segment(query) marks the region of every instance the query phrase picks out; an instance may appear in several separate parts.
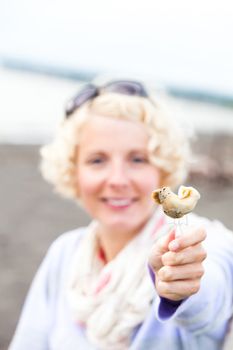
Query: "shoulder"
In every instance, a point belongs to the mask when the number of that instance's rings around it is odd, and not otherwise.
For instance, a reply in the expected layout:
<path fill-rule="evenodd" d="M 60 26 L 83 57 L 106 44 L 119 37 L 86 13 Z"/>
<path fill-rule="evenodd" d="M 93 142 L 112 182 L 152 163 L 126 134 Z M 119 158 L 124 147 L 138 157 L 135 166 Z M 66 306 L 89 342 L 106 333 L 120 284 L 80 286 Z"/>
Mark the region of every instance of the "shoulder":
<path fill-rule="evenodd" d="M 64 233 L 59 236 L 55 241 L 53 241 L 48 250 L 46 255 L 48 258 L 51 257 L 56 257 L 65 258 L 65 256 L 69 256 L 73 254 L 74 251 L 77 247 L 82 239 L 82 238 L 87 230 L 87 227 L 82 227 Z"/>
<path fill-rule="evenodd" d="M 86 232 L 88 227 L 81 227 L 64 233 L 57 238 L 50 246 L 44 258 L 40 267 L 45 270 L 51 275 L 55 275 L 59 276 L 63 275 L 73 256 L 75 252 L 79 245 L 79 244 Z"/>
<path fill-rule="evenodd" d="M 83 227 L 62 234 L 52 243 L 47 252 L 37 272 L 33 281 L 33 285 L 41 284 L 45 284 L 49 295 L 56 297 L 60 285 L 62 285 L 65 279 L 71 262 L 74 254 L 82 238 L 85 234 L 87 227 Z"/>

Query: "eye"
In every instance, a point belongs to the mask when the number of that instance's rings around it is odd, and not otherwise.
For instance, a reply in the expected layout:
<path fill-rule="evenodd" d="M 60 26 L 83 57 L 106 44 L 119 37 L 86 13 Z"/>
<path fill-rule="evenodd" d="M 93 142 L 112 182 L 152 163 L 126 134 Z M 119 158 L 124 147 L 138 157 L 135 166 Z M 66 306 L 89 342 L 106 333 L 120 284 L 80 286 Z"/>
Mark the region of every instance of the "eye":
<path fill-rule="evenodd" d="M 133 156 L 132 158 L 132 162 L 137 163 L 147 163 L 148 161 L 146 157 L 140 156 Z"/>
<path fill-rule="evenodd" d="M 102 162 L 104 160 L 100 159 L 94 159 L 90 161 L 92 164 L 98 164 Z"/>
<path fill-rule="evenodd" d="M 94 157 L 96 158 L 92 158 L 87 161 L 88 164 L 93 165 L 98 165 L 104 163 L 105 159 L 102 157 Z"/>

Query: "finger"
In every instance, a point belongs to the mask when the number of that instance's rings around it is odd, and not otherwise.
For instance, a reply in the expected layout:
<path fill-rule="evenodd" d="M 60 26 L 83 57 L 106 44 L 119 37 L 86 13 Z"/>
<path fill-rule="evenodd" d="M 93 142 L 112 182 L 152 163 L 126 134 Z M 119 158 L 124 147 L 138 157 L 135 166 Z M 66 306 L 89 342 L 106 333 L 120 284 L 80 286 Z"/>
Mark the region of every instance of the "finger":
<path fill-rule="evenodd" d="M 203 264 L 199 263 L 194 263 L 196 264 L 188 264 L 176 266 L 164 266 L 158 271 L 157 275 L 159 279 L 160 280 L 166 282 L 174 281 L 178 280 L 195 279 L 199 279 L 203 276 L 204 272 Z"/>
<path fill-rule="evenodd" d="M 175 231 L 173 230 L 164 237 L 162 237 L 157 241 L 156 241 L 152 247 L 151 252 L 150 251 L 148 262 L 149 264 L 155 272 L 161 268 L 162 266 L 162 262 L 161 258 L 164 253 L 167 252 L 168 252 L 168 246 L 171 241 L 175 238 Z"/>
<path fill-rule="evenodd" d="M 156 284 L 156 288 L 159 295 L 166 298 L 173 300 L 180 300 L 192 295 L 198 292 L 200 288 L 200 280 L 198 279 L 196 280 L 184 280 L 180 281 L 166 282 L 159 280 L 157 280 Z"/>
<path fill-rule="evenodd" d="M 204 228 L 202 227 L 195 228 L 193 227 L 188 229 L 184 232 L 184 234 L 178 237 L 169 243 L 169 250 L 174 251 L 182 250 L 183 249 L 196 244 L 200 243 L 205 240 L 206 236 L 206 232 Z"/>
<path fill-rule="evenodd" d="M 205 250 L 201 244 L 198 244 L 184 249 L 180 251 L 176 252 L 169 251 L 163 254 L 161 258 L 162 262 L 162 264 L 168 266 L 181 265 L 194 263 L 201 262 L 205 259 L 207 254 Z"/>

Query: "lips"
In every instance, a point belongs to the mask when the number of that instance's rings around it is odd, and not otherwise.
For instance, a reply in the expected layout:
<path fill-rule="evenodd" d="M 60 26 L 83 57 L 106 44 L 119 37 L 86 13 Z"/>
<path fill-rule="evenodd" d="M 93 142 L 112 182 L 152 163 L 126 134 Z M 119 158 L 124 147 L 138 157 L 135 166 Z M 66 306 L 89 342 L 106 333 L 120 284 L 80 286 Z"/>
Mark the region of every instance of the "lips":
<path fill-rule="evenodd" d="M 103 198 L 102 200 L 108 205 L 113 208 L 124 208 L 128 207 L 136 201 L 136 199 L 134 198 Z"/>

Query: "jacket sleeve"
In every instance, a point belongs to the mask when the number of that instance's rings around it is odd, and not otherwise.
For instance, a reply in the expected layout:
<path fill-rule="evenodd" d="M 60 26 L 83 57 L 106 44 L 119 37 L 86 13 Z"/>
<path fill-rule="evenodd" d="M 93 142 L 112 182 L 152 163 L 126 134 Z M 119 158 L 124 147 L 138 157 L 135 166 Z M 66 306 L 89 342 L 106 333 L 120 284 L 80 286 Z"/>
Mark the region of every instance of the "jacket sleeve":
<path fill-rule="evenodd" d="M 37 272 L 32 283 L 25 302 L 23 308 L 19 322 L 14 336 L 9 348 L 9 350 L 45 350 L 49 349 L 48 342 L 48 336 L 50 328 L 52 324 L 54 305 L 56 301 L 56 297 L 59 274 L 59 257 L 61 249 L 61 240 L 59 239 L 53 243 L 48 252 Z"/>
<path fill-rule="evenodd" d="M 227 230 L 223 225 L 218 222 L 211 223 L 207 221 L 204 225 L 207 231 L 207 238 L 204 244 L 207 251 L 207 258 L 204 263 L 205 273 L 201 281 L 201 286 L 199 291 L 194 295 L 184 300 L 180 304 L 172 303 L 163 298 L 157 298 L 155 304 L 157 317 L 162 323 L 168 320 L 172 320 L 180 326 L 184 327 L 189 331 L 197 335 L 204 333 L 221 339 L 225 334 L 228 322 L 232 316 L 233 308 L 233 233 Z"/>

